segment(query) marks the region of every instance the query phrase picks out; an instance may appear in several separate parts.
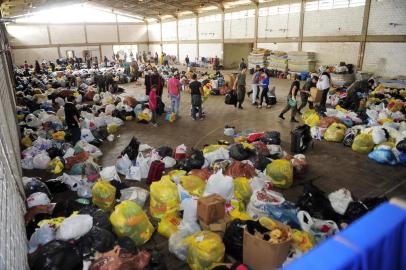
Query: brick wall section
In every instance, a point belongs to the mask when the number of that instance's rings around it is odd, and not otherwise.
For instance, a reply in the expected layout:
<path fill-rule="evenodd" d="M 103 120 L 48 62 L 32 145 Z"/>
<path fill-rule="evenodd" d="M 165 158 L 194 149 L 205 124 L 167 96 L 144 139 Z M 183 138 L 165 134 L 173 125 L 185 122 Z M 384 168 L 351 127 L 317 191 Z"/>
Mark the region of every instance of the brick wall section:
<path fill-rule="evenodd" d="M 386 0 L 380 1 L 372 0 L 371 5 L 369 21 L 368 34 L 371 35 L 406 35 L 406 0 Z M 396 26 L 390 25 L 391 23 L 400 24 Z"/>

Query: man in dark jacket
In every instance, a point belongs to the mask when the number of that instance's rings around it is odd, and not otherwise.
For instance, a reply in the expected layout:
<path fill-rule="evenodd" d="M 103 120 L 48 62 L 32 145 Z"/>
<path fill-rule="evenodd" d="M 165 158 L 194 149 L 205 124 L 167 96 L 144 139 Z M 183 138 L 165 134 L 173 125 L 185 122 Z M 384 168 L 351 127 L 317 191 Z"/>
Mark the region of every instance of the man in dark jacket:
<path fill-rule="evenodd" d="M 64 106 L 65 116 L 65 121 L 68 128 L 69 132 L 71 135 L 71 141 L 72 145 L 74 145 L 79 141 L 81 136 L 80 123 L 80 114 L 76 107 L 74 103 L 75 99 L 73 96 L 69 96 L 68 98 L 67 96 L 67 101 Z"/>

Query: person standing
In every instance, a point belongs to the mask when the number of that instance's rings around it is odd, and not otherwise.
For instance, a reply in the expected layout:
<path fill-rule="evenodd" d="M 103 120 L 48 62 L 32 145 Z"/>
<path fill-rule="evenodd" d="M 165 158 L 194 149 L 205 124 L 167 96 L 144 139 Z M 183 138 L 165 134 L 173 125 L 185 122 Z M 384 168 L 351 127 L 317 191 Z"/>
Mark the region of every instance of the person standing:
<path fill-rule="evenodd" d="M 244 101 L 245 97 L 246 89 L 246 74 L 247 68 L 245 68 L 240 71 L 240 72 L 237 76 L 237 77 L 234 83 L 234 87 L 233 88 L 237 91 L 237 95 L 238 109 L 243 109 L 242 105 Z M 237 107 L 237 104 L 234 105 Z"/>
<path fill-rule="evenodd" d="M 197 75 L 194 73 L 192 76 L 192 81 L 189 85 L 189 86 L 191 93 L 192 114 L 192 118 L 195 120 L 200 119 L 198 120 L 203 120 L 202 115 L 202 98 L 203 92 L 202 85 L 197 79 Z M 198 113 L 198 117 L 196 117 L 197 112 Z"/>
<path fill-rule="evenodd" d="M 186 55 L 185 59 L 186 67 L 189 67 L 190 60 L 188 55 Z"/>
<path fill-rule="evenodd" d="M 106 68 L 108 65 L 108 60 L 107 56 L 104 56 L 104 64 Z"/>
<path fill-rule="evenodd" d="M 157 113 L 158 101 L 158 97 L 156 92 L 157 90 L 156 85 L 153 85 L 150 92 L 149 93 L 149 109 L 151 110 L 152 116 L 151 122 L 154 127 L 156 127 L 158 126 L 157 121 Z"/>
<path fill-rule="evenodd" d="M 309 102 L 309 108 L 312 109 L 314 108 L 313 103 L 314 102 L 308 101 L 308 99 L 310 96 L 310 89 L 317 86 L 316 85 L 318 80 L 318 78 L 317 76 L 313 76 L 312 78 L 307 80 L 303 88 L 300 92 L 301 102 L 301 104 L 298 109 L 298 113 L 302 115 L 301 111 Z"/>
<path fill-rule="evenodd" d="M 167 54 L 165 54 L 164 59 L 164 66 L 169 66 L 169 55 Z"/>
<path fill-rule="evenodd" d="M 248 95 L 252 94 L 252 105 L 256 106 L 257 105 L 257 101 L 258 91 L 260 79 L 260 66 L 258 65 L 257 64 L 255 73 L 253 74 L 251 86 L 252 88 L 250 92 Z"/>
<path fill-rule="evenodd" d="M 260 99 L 260 101 L 258 105 L 258 108 L 262 108 L 264 98 L 267 105 L 267 109 L 271 107 L 268 96 L 270 79 L 265 69 L 262 69 L 261 71 L 261 75 L 260 80 L 261 78 L 260 85 L 262 89 Z"/>
<path fill-rule="evenodd" d="M 171 112 L 176 114 L 177 117 L 179 114 L 180 98 L 180 94 L 181 84 L 179 78 L 180 78 L 179 73 L 176 72 L 173 77 L 168 80 L 168 91 L 169 97 L 171 101 Z"/>
<path fill-rule="evenodd" d="M 155 52 L 154 61 L 155 65 L 158 65 L 158 61 L 159 57 L 157 52 Z"/>
<path fill-rule="evenodd" d="M 65 121 L 69 131 L 71 135 L 71 141 L 72 145 L 74 145 L 79 141 L 81 136 L 80 123 L 79 119 L 80 117 L 79 111 L 77 109 L 74 103 L 75 99 L 73 96 L 69 96 L 68 98 L 67 96 L 67 101 L 64 106 L 65 117 Z"/>
<path fill-rule="evenodd" d="M 245 68 L 247 68 L 247 63 L 246 65 L 245 60 L 246 59 L 242 58 L 240 63 L 239 66 L 240 71 L 241 70 Z"/>
<path fill-rule="evenodd" d="M 297 112 L 297 103 L 296 98 L 300 88 L 300 83 L 299 78 L 297 74 L 295 74 L 294 77 L 294 81 L 291 85 L 289 93 L 287 97 L 287 104 L 278 117 L 284 120 L 284 114 L 290 110 L 291 110 L 291 122 L 298 122 L 295 118 L 295 116 Z"/>
<path fill-rule="evenodd" d="M 35 74 L 41 74 L 41 68 L 37 59 L 35 62 L 35 69 L 34 70 Z"/>
<path fill-rule="evenodd" d="M 330 80 L 331 80 L 330 75 L 328 72 L 323 72 L 317 83 L 317 88 L 323 91 L 319 107 L 322 112 L 326 111 L 326 106 L 327 96 L 331 85 Z"/>
<path fill-rule="evenodd" d="M 219 71 L 220 67 L 220 62 L 218 56 L 217 58 L 217 54 L 214 59 L 214 65 L 215 71 Z"/>

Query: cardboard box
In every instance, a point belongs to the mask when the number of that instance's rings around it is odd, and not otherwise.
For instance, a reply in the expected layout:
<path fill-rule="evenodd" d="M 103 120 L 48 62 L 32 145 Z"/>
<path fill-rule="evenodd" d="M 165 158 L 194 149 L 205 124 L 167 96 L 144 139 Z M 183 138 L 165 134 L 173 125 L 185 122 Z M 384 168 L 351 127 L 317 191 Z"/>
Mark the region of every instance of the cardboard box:
<path fill-rule="evenodd" d="M 261 234 L 251 235 L 245 228 L 244 232 L 243 245 L 243 262 L 248 265 L 252 268 L 256 270 L 269 270 L 276 269 L 280 268 L 286 259 L 288 255 L 290 250 L 291 241 L 290 237 L 287 241 L 281 243 L 275 244 L 268 241 L 263 240 Z"/>
<path fill-rule="evenodd" d="M 211 231 L 218 234 L 221 237 L 223 237 L 228 223 L 232 219 L 230 219 L 229 215 L 225 215 L 225 217 L 224 218 L 217 221 L 215 223 L 207 224 L 202 221 L 199 221 L 199 223 L 202 229 L 205 230 Z"/>
<path fill-rule="evenodd" d="M 210 224 L 214 223 L 219 220 L 223 219 L 225 215 L 225 204 L 226 202 L 224 198 L 217 194 L 213 194 L 208 196 L 199 198 L 198 200 L 197 207 L 197 215 L 199 220 L 206 224 Z"/>
<path fill-rule="evenodd" d="M 320 90 L 315 87 L 312 87 L 310 90 L 310 95 L 311 95 L 308 100 L 312 102 L 316 103 L 320 102 L 322 97 L 323 91 L 324 90 Z"/>

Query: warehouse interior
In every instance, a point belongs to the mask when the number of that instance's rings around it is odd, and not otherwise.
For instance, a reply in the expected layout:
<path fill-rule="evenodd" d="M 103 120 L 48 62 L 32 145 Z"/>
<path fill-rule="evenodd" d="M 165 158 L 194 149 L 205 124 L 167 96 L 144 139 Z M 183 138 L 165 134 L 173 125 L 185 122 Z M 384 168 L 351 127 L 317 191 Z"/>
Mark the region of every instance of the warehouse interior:
<path fill-rule="evenodd" d="M 406 183 L 406 0 L 194 0 L 183 2 L 172 0 L 2 0 L 0 4 L 0 225 L 0 269 L 112 269 L 332 269 L 405 269 Z M 389 259 L 382 246 L 394 254 Z"/>

